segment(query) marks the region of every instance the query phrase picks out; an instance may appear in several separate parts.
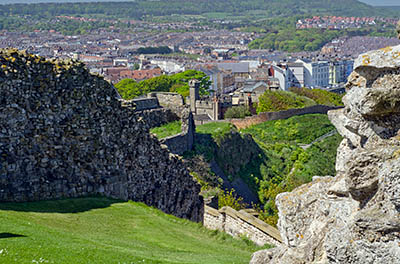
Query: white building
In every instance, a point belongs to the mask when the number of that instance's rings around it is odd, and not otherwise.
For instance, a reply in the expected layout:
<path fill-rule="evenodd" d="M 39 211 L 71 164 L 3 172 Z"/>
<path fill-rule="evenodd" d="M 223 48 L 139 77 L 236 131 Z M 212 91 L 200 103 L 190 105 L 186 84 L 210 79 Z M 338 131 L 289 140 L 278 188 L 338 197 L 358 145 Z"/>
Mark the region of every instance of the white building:
<path fill-rule="evenodd" d="M 272 72 L 272 77 L 276 78 L 279 82 L 280 89 L 283 90 L 287 91 L 291 87 L 304 87 L 305 83 L 305 71 L 302 63 L 286 63 L 284 64 L 273 64 L 271 74 Z"/>
<path fill-rule="evenodd" d="M 295 62 L 301 63 L 303 65 L 304 69 L 304 85 L 305 87 L 314 88 L 320 87 L 324 88 L 325 87 L 329 87 L 329 62 L 327 61 L 313 61 L 306 59 L 299 59 Z"/>
<path fill-rule="evenodd" d="M 170 73 L 178 73 L 184 71 L 185 71 L 185 65 L 183 65 L 183 63 L 176 62 L 171 60 L 156 60 L 154 59 L 150 61 L 152 65 L 153 64 L 159 66 L 162 70 L 163 72 Z"/>

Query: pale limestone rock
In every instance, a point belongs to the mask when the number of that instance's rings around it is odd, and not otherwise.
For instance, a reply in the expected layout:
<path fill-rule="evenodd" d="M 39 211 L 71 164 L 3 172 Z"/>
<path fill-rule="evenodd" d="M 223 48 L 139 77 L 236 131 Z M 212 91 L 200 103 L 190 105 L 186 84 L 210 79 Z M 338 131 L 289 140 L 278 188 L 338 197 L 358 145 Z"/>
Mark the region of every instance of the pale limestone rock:
<path fill-rule="evenodd" d="M 285 245 L 272 249 L 254 253 L 251 263 L 280 263 L 284 264 L 301 263 L 400 263 L 400 57 L 400 46 L 365 53 L 357 59 L 355 70 L 349 78 L 347 95 L 343 99 L 346 108 L 329 112 L 329 117 L 344 139 L 338 149 L 336 166 L 337 172 L 336 177 L 314 177 L 312 183 L 299 187 L 292 192 L 278 195 L 276 202 L 279 210 L 279 218 L 278 227 Z"/>

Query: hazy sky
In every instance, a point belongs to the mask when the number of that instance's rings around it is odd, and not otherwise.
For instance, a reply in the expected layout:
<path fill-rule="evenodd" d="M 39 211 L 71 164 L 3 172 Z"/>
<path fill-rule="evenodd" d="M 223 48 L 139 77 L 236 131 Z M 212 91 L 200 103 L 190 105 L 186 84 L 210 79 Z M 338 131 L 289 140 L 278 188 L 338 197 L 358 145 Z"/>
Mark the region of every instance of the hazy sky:
<path fill-rule="evenodd" d="M 55 2 L 89 2 L 110 1 L 122 1 L 120 0 L 0 0 L 0 4 L 13 3 L 26 3 Z M 400 6 L 400 0 L 359 0 L 362 2 L 373 5 L 385 5 Z M 133 1 L 131 0 L 122 0 L 125 1 Z"/>
<path fill-rule="evenodd" d="M 372 5 L 383 5 L 396 6 L 400 6 L 400 0 L 359 0 L 359 1 Z"/>

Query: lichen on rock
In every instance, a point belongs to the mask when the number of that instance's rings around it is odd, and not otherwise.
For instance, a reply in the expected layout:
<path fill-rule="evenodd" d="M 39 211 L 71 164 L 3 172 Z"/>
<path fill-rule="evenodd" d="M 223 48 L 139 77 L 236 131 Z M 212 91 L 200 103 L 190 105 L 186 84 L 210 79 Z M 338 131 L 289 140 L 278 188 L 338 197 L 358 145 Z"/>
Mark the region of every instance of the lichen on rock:
<path fill-rule="evenodd" d="M 292 192 L 279 194 L 276 201 L 279 211 L 279 220 L 278 227 L 285 245 L 273 249 L 256 252 L 250 263 L 286 263 L 290 264 L 311 263 L 400 263 L 400 57 L 400 46 L 368 52 L 359 56 L 355 63 L 355 69 L 349 78 L 347 86 L 347 93 L 343 99 L 346 108 L 328 112 L 330 119 L 344 139 L 339 147 L 336 164 L 337 177 L 315 177 L 311 183 L 299 187 Z"/>

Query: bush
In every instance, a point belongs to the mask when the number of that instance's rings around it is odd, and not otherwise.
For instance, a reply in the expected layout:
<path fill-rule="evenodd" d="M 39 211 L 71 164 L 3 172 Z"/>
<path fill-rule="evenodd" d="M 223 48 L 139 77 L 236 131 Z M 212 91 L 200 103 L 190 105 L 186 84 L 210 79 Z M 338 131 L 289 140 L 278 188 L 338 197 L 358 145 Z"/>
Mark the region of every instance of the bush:
<path fill-rule="evenodd" d="M 236 210 L 238 210 L 245 209 L 247 206 L 247 204 L 243 202 L 243 198 L 241 197 L 237 197 L 232 188 L 230 191 L 221 191 L 218 195 L 218 207 L 221 208 L 225 206 L 228 206 Z"/>
<path fill-rule="evenodd" d="M 312 89 L 304 88 L 293 87 L 289 88 L 289 90 L 294 93 L 298 95 L 307 97 L 311 99 L 317 103 L 317 104 L 333 106 L 343 106 L 342 99 L 343 95 L 340 95 L 335 93 L 320 89 Z"/>
<path fill-rule="evenodd" d="M 314 105 L 317 105 L 313 100 L 309 98 L 304 96 L 300 96 L 296 94 L 291 92 L 281 91 L 267 91 L 261 96 L 260 95 L 259 102 L 257 108 L 257 113 L 266 112 L 273 112 L 291 109 L 294 108 L 302 108 Z"/>
<path fill-rule="evenodd" d="M 247 116 L 251 116 L 251 113 L 248 107 L 246 106 L 233 106 L 226 111 L 224 115 L 224 118 L 244 118 Z"/>

